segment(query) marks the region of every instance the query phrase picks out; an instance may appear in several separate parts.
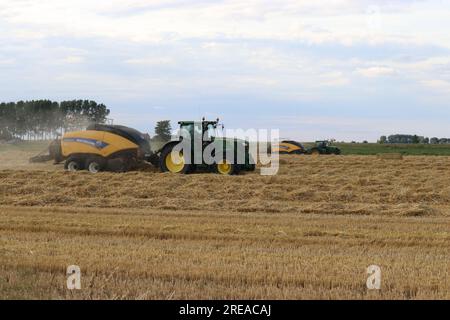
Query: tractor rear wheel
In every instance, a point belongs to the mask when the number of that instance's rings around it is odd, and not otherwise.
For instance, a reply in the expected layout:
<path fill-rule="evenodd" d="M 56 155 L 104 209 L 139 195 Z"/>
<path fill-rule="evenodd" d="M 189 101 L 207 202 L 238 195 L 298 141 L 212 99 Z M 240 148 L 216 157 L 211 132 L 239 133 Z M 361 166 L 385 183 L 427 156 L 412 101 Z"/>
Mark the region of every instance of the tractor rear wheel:
<path fill-rule="evenodd" d="M 182 152 L 173 151 L 174 145 L 169 145 L 162 151 L 160 159 L 160 168 L 162 172 L 167 172 L 185 174 L 189 173 L 191 171 L 192 165 L 186 163 L 186 160 Z"/>
<path fill-rule="evenodd" d="M 317 156 L 321 154 L 320 150 L 316 149 L 313 149 L 311 152 L 311 154 Z"/>

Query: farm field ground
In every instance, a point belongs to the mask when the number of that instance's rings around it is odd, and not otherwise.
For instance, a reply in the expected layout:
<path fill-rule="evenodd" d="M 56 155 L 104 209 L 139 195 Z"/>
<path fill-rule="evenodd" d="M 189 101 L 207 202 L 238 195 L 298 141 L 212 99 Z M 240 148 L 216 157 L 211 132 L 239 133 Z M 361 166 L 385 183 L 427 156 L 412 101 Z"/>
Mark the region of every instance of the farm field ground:
<path fill-rule="evenodd" d="M 412 144 L 386 144 L 370 143 L 366 144 L 362 143 L 338 143 L 336 145 L 342 150 L 343 155 L 375 155 L 381 153 L 401 153 L 405 155 L 433 155 L 450 156 L 450 145 Z"/>
<path fill-rule="evenodd" d="M 208 174 L 178 175 L 162 174 L 151 168 L 123 174 L 111 173 L 65 173 L 60 165 L 42 164 L 29 165 L 25 160 L 37 150 L 24 149 L 12 151 L 0 149 L 0 298 L 51 299 L 267 299 L 450 299 L 450 158 L 439 156 L 408 156 L 401 160 L 379 160 L 374 156 L 282 156 L 279 175 L 266 178 L 255 173 L 229 177 Z M 371 265 L 379 265 L 382 270 L 382 289 L 370 292 L 366 287 L 366 268 Z M 69 292 L 66 287 L 66 268 L 70 265 L 80 265 L 82 290 Z"/>

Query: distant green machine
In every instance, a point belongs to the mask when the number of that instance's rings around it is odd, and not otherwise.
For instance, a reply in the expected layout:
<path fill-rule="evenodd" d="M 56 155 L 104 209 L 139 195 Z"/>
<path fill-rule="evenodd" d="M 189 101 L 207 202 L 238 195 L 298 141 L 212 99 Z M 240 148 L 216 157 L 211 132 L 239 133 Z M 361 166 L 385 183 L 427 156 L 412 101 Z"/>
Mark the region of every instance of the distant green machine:
<path fill-rule="evenodd" d="M 220 174 L 227 175 L 237 174 L 242 171 L 254 171 L 256 167 L 249 151 L 249 142 L 237 139 L 222 139 L 216 138 L 216 135 L 219 123 L 219 118 L 215 121 L 206 121 L 203 118 L 202 122 L 188 121 L 179 121 L 180 130 L 189 134 L 192 143 L 190 159 L 194 159 L 194 134 L 200 134 L 202 138 L 202 154 L 201 164 L 187 163 L 187 156 L 180 152 L 173 149 L 182 141 L 183 137 L 181 137 L 177 140 L 168 142 L 156 153 L 152 162 L 156 164 L 158 162 L 162 172 L 181 173 L 187 174 L 197 170 L 204 170 L 216 172 Z M 203 158 L 203 151 L 212 144 L 216 144 L 217 148 L 223 147 L 223 152 L 224 158 L 213 164 L 207 164 Z M 238 163 L 238 150 L 244 150 L 245 163 Z M 234 157 L 233 162 L 225 158 L 227 151 L 232 152 Z M 205 136 L 207 139 L 203 139 Z"/>
<path fill-rule="evenodd" d="M 328 155 L 332 154 L 339 155 L 341 154 L 341 150 L 337 147 L 331 145 L 329 141 L 316 141 L 314 146 L 310 148 L 307 149 L 306 153 L 308 154 L 317 155 L 321 155 L 323 154 Z"/>
<path fill-rule="evenodd" d="M 329 141 L 317 141 L 313 147 L 308 147 L 308 148 L 304 146 L 300 143 L 295 141 L 289 140 L 285 140 L 274 147 L 272 151 L 281 154 L 295 154 L 299 155 L 303 154 L 316 155 L 329 155 L 334 154 L 338 155 L 341 154 L 341 150 L 339 148 L 330 145 Z"/>

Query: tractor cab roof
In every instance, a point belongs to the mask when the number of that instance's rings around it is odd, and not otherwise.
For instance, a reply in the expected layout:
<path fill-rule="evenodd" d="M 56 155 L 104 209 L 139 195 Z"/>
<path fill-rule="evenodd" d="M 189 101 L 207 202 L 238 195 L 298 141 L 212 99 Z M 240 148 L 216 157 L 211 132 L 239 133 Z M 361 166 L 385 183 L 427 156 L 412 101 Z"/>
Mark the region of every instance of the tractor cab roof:
<path fill-rule="evenodd" d="M 179 121 L 178 124 L 183 125 L 183 124 L 186 125 L 197 123 L 209 124 L 213 124 L 214 125 L 218 124 L 218 121 L 207 121 L 203 120 L 205 121 Z"/>

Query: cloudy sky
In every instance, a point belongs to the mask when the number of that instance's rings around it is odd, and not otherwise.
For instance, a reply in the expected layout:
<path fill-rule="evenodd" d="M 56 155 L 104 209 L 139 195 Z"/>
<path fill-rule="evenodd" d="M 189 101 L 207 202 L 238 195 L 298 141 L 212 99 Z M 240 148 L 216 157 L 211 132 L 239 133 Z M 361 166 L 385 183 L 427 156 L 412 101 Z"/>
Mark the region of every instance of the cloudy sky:
<path fill-rule="evenodd" d="M 199 119 L 204 115 L 210 118 L 220 117 L 229 128 L 280 128 L 282 137 L 305 141 L 326 138 L 375 141 L 381 134 L 410 133 L 431 136 L 450 136 L 450 2 L 442 0 L 377 0 L 276 0 L 225 0 L 219 1 L 203 0 L 0 0 L 0 101 L 47 98 L 55 100 L 83 98 L 104 102 L 111 108 L 114 122 L 133 126 L 150 133 L 157 119 Z"/>

